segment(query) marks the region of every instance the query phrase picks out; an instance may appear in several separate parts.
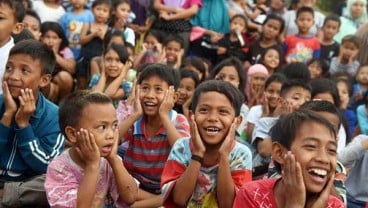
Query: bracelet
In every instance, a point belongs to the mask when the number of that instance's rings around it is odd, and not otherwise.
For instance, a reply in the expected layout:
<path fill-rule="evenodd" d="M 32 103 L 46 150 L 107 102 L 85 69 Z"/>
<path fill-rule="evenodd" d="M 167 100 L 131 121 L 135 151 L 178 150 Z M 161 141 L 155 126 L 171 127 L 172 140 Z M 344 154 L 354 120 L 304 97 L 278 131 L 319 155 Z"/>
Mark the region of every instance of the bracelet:
<path fill-rule="evenodd" d="M 203 157 L 201 157 L 197 155 L 192 155 L 191 159 L 198 162 L 202 165 L 203 163 Z"/>

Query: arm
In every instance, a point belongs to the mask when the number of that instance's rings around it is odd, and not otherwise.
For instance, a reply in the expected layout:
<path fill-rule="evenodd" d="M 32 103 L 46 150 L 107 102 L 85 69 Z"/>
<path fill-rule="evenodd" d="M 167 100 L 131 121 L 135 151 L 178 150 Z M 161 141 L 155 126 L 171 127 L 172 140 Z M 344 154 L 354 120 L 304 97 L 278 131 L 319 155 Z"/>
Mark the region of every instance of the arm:
<path fill-rule="evenodd" d="M 143 112 L 142 107 L 140 101 L 140 87 L 139 85 L 135 85 L 135 89 L 134 108 L 134 113 L 129 117 L 125 120 L 120 123 L 118 127 L 119 131 L 119 138 L 122 138 L 128 131 L 131 126 L 133 126 L 134 122 L 138 120 L 141 115 L 142 117 Z"/>
<path fill-rule="evenodd" d="M 350 166 L 357 160 L 363 156 L 364 154 L 368 149 L 368 137 L 364 135 L 360 135 L 356 137 L 355 137 L 351 143 L 347 146 L 338 152 L 338 160 L 345 166 Z"/>
<path fill-rule="evenodd" d="M 85 171 L 81 182 L 78 188 L 77 197 L 77 207 L 80 208 L 84 207 L 86 208 L 90 208 L 92 205 L 95 194 L 95 193 L 97 187 L 97 183 L 99 174 L 99 166 L 100 165 L 97 164 L 93 165 L 89 165 L 85 167 Z"/>
<path fill-rule="evenodd" d="M 83 26 L 81 30 L 80 37 L 80 44 L 83 45 L 87 44 L 89 42 L 95 37 L 97 37 L 97 33 L 91 31 L 91 32 L 92 33 L 88 34 L 87 35 L 88 29 L 89 28 L 91 23 L 87 23 L 83 24 Z"/>
<path fill-rule="evenodd" d="M 96 85 L 94 86 L 92 86 L 92 91 L 99 92 L 103 93 L 106 86 L 106 80 L 107 80 L 105 72 L 102 66 L 102 71 L 100 75 L 100 77 Z"/>
<path fill-rule="evenodd" d="M 74 58 L 64 58 L 60 55 L 57 53 L 55 53 L 56 63 L 60 65 L 60 66 L 71 74 L 74 74 L 76 66 L 76 62 L 75 62 Z"/>
<path fill-rule="evenodd" d="M 230 166 L 228 157 L 229 155 L 224 154 L 220 154 L 219 162 L 219 166 L 217 180 L 218 180 L 217 185 L 217 187 L 222 187 L 217 189 L 217 198 L 219 203 L 219 207 L 232 207 L 233 202 L 235 197 L 235 189 L 234 182 L 233 182 L 230 170 Z"/>
<path fill-rule="evenodd" d="M 121 85 L 125 80 L 128 69 L 131 67 L 131 64 L 128 60 L 125 64 L 125 65 L 122 64 L 118 67 L 122 68 L 121 71 L 120 75 L 111 82 L 104 91 L 104 93 L 108 95 L 110 98 L 115 99 L 120 99 L 124 97 L 125 93 L 125 91 L 119 87 L 121 86 Z"/>
<path fill-rule="evenodd" d="M 178 11 L 173 14 L 167 15 L 163 15 L 162 17 L 167 20 L 174 20 L 185 19 L 189 19 L 195 15 L 199 10 L 199 5 L 195 4 L 197 5 L 192 5 L 190 8 L 186 9 L 182 9 Z"/>
<path fill-rule="evenodd" d="M 153 8 L 158 12 L 165 11 L 163 12 L 173 13 L 177 11 L 176 8 L 167 6 L 162 3 L 161 0 L 154 0 L 153 4 Z"/>

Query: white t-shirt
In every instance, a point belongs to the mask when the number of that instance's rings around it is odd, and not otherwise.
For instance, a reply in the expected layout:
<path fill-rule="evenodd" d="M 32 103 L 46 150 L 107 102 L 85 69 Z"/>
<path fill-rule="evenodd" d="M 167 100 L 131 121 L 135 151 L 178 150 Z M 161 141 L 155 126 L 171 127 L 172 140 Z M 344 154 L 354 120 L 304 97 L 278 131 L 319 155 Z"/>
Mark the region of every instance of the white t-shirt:
<path fill-rule="evenodd" d="M 245 128 L 246 130 L 247 118 L 249 111 L 249 109 L 247 105 L 243 104 L 242 104 L 240 112 L 240 116 L 242 116 L 242 121 L 237 130 L 237 132 L 238 132 L 240 136 L 244 130 Z"/>
<path fill-rule="evenodd" d="M 283 18 L 285 22 L 286 34 L 286 36 L 291 35 L 298 34 L 298 28 L 295 22 L 296 18 L 296 12 L 295 10 L 291 10 L 284 13 Z M 316 36 L 319 29 L 322 28 L 325 17 L 323 14 L 317 11 L 314 11 L 314 16 L 315 24 L 310 28 L 309 33 L 312 36 Z"/>
<path fill-rule="evenodd" d="M 11 49 L 14 45 L 14 42 L 12 37 L 11 36 L 9 40 L 6 44 L 1 47 L 0 48 L 0 78 L 2 81 L 3 75 L 5 71 L 6 64 L 8 60 L 9 53 Z M 0 94 L 2 94 L 3 93 L 2 88 L 1 86 L 0 88 Z"/>
<path fill-rule="evenodd" d="M 263 112 L 262 105 L 258 105 L 251 107 L 247 117 L 247 122 L 250 123 L 255 124 L 257 120 L 259 120 L 262 116 Z"/>
<path fill-rule="evenodd" d="M 60 18 L 65 14 L 65 11 L 63 7 L 61 6 L 55 9 L 56 8 L 51 8 L 46 5 L 45 4 L 43 1 L 34 1 L 32 2 L 33 8 L 39 16 L 41 20 L 42 23 L 48 21 L 55 22 L 59 22 Z"/>

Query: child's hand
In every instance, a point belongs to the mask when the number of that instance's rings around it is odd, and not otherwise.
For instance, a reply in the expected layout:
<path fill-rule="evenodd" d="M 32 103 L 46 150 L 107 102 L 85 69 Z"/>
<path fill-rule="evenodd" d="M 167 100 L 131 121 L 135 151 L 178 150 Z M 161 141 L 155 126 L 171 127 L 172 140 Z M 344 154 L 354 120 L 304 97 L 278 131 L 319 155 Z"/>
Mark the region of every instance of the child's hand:
<path fill-rule="evenodd" d="M 106 155 L 106 159 L 110 162 L 114 160 L 115 158 L 116 160 L 118 146 L 119 140 L 119 134 L 118 130 L 115 130 L 114 133 L 114 143 L 110 153 L 107 157 Z"/>
<path fill-rule="evenodd" d="M 285 156 L 284 160 L 285 160 L 282 170 L 282 178 L 281 182 L 283 186 L 284 190 L 283 191 L 283 198 L 285 203 L 283 207 L 304 207 L 306 202 L 306 190 L 304 182 L 301 168 L 300 164 L 296 160 L 294 155 L 289 151 Z M 290 193 L 293 193 L 293 197 L 290 197 Z"/>
<path fill-rule="evenodd" d="M 105 35 L 104 31 L 100 28 L 98 28 L 96 32 L 97 36 L 98 37 L 102 40 L 103 40 Z"/>
<path fill-rule="evenodd" d="M 136 87 L 135 92 L 136 90 L 134 97 L 135 97 L 134 100 L 134 113 L 137 117 L 141 117 L 139 116 L 143 115 L 143 111 L 142 106 L 140 100 L 140 85 L 136 85 Z"/>
<path fill-rule="evenodd" d="M 326 207 L 327 205 L 329 196 L 333 187 L 334 178 L 334 174 L 333 174 L 324 188 L 319 195 L 316 196 L 316 197 L 309 200 L 308 199 L 307 206 L 305 207 L 317 208 Z"/>
<path fill-rule="evenodd" d="M 159 114 L 161 117 L 168 116 L 168 115 L 170 111 L 174 106 L 175 102 L 174 97 L 175 91 L 173 86 L 170 86 L 168 90 L 166 92 L 163 101 L 160 106 L 159 109 Z"/>
<path fill-rule="evenodd" d="M 158 42 L 158 43 L 155 44 L 154 49 L 158 52 L 156 53 L 161 54 L 163 50 L 163 48 L 162 44 Z"/>
<path fill-rule="evenodd" d="M 15 120 L 19 127 L 22 128 L 23 128 L 29 125 L 29 120 L 33 113 L 35 112 L 36 108 L 36 102 L 33 93 L 32 89 L 27 88 L 25 89 L 21 89 L 21 96 L 18 97 L 20 105 L 17 112 L 15 116 Z"/>
<path fill-rule="evenodd" d="M 262 110 L 263 114 L 262 112 L 262 117 L 266 117 L 270 116 L 269 102 L 267 97 L 268 96 L 264 95 L 264 101 L 262 106 Z"/>
<path fill-rule="evenodd" d="M 220 145 L 219 151 L 220 155 L 227 157 L 228 157 L 231 151 L 232 145 L 234 141 L 236 129 L 237 128 L 238 118 L 235 118 L 232 123 L 229 130 L 227 135 L 223 141 L 221 147 Z"/>
<path fill-rule="evenodd" d="M 147 43 L 143 43 L 142 45 L 141 52 L 144 53 L 148 50 L 147 47 Z"/>
<path fill-rule="evenodd" d="M 359 100 L 363 99 L 363 96 L 360 90 L 359 92 L 358 92 L 354 95 L 354 99 L 355 101 L 359 101 Z"/>
<path fill-rule="evenodd" d="M 126 78 L 127 73 L 128 71 L 132 66 L 132 62 L 128 60 L 125 64 L 120 63 L 119 67 L 121 68 L 121 71 L 120 75 L 121 77 Z"/>
<path fill-rule="evenodd" d="M 278 103 L 272 115 L 273 117 L 278 116 L 290 113 L 293 111 L 291 103 L 282 98 L 279 98 L 278 101 Z"/>
<path fill-rule="evenodd" d="M 90 133 L 85 129 L 81 128 L 77 133 L 77 139 L 76 150 L 87 166 L 89 165 L 98 164 L 100 160 L 100 152 L 98 147 L 95 141 L 95 139 L 92 133 Z"/>
<path fill-rule="evenodd" d="M 189 120 L 190 114 L 189 116 L 190 110 L 190 106 L 192 102 L 192 97 L 194 96 L 190 96 L 185 102 L 182 106 L 183 112 L 187 119 Z"/>
<path fill-rule="evenodd" d="M 12 116 L 14 115 L 18 108 L 17 105 L 10 92 L 7 84 L 6 81 L 3 81 L 2 85 L 3 93 L 3 100 L 5 107 L 5 113 L 7 113 Z"/>
<path fill-rule="evenodd" d="M 193 154 L 198 156 L 203 157 L 205 153 L 206 149 L 206 148 L 204 145 L 198 130 L 198 128 L 194 118 L 194 116 L 191 112 L 190 115 L 191 113 L 189 121 L 191 138 L 193 142 L 194 148 Z"/>
<path fill-rule="evenodd" d="M 160 18 L 161 18 L 168 21 L 172 19 L 171 18 L 170 15 L 166 12 L 161 12 L 160 14 Z"/>

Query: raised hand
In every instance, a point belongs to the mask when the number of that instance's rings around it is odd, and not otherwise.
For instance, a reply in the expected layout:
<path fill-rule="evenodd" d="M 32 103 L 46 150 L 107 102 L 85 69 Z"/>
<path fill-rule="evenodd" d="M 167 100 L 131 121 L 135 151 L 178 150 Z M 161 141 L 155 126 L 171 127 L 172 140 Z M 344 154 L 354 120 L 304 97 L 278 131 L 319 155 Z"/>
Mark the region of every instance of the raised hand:
<path fill-rule="evenodd" d="M 114 144 L 109 155 L 105 157 L 107 158 L 106 159 L 110 162 L 114 159 L 116 158 L 117 154 L 119 139 L 119 133 L 117 129 L 114 132 Z"/>
<path fill-rule="evenodd" d="M 191 112 L 190 115 L 191 113 L 190 117 L 189 122 L 190 127 L 191 139 L 193 143 L 194 149 L 193 154 L 198 156 L 203 157 L 206 150 L 205 146 L 203 142 L 199 133 L 197 125 L 195 121 L 194 116 Z"/>
<path fill-rule="evenodd" d="M 321 192 L 320 194 L 313 198 L 309 200 L 308 201 L 307 207 L 316 208 L 323 208 L 327 206 L 329 196 L 331 192 L 333 186 L 334 178 L 334 173 L 330 178 L 328 182 L 324 188 Z"/>
<path fill-rule="evenodd" d="M 270 116 L 271 112 L 270 114 L 269 103 L 267 96 L 264 95 L 264 99 L 265 97 L 262 107 L 263 114 L 262 112 L 262 117 L 266 117 Z"/>
<path fill-rule="evenodd" d="M 99 163 L 100 159 L 100 151 L 95 141 L 93 134 L 88 132 L 87 130 L 82 128 L 77 133 L 77 137 L 76 150 L 85 163 L 86 166 L 91 165 L 95 165 Z"/>
<path fill-rule="evenodd" d="M 136 85 L 135 89 L 133 90 L 135 90 L 134 101 L 134 114 L 139 117 L 139 116 L 143 115 L 143 111 L 142 106 L 140 100 L 140 85 Z"/>
<path fill-rule="evenodd" d="M 25 89 L 21 89 L 21 96 L 18 97 L 19 101 L 19 107 L 17 111 L 15 116 L 15 120 L 17 124 L 20 128 L 23 128 L 29 125 L 29 122 L 30 118 L 32 115 L 36 110 L 36 102 L 33 93 L 32 89 L 27 88 Z"/>
<path fill-rule="evenodd" d="M 238 118 L 234 118 L 234 119 L 231 125 L 227 135 L 226 136 L 219 149 L 220 156 L 221 155 L 226 156 L 226 157 L 230 154 L 233 142 L 234 142 L 235 135 L 236 129 L 238 125 Z"/>
<path fill-rule="evenodd" d="M 2 82 L 3 96 L 3 100 L 5 107 L 5 113 L 10 113 L 8 114 L 14 115 L 17 110 L 17 105 L 10 92 L 7 84 L 6 81 L 4 81 Z"/>
<path fill-rule="evenodd" d="M 175 91 L 173 86 L 170 86 L 168 90 L 166 92 L 163 101 L 160 106 L 159 111 L 160 116 L 168 116 L 168 114 L 170 111 L 174 106 L 175 102 L 174 97 Z"/>

